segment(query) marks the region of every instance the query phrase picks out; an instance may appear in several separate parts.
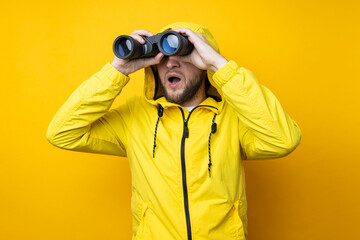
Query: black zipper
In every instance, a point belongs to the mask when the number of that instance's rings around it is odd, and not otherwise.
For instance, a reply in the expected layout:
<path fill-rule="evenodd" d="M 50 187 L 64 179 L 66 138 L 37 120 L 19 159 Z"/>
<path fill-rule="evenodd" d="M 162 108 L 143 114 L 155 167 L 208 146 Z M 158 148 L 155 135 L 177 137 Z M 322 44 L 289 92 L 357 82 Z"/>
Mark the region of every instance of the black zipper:
<path fill-rule="evenodd" d="M 193 111 L 197 108 L 201 106 L 209 107 L 217 109 L 216 107 L 205 105 L 199 105 L 195 107 L 194 107 L 187 117 L 187 119 L 185 119 L 185 115 L 183 110 L 180 106 L 179 108 L 181 111 L 183 119 L 184 126 L 183 130 L 183 134 L 181 144 L 181 158 L 182 178 L 183 189 L 184 201 L 185 216 L 186 218 L 187 232 L 188 240 L 192 240 L 191 227 L 190 219 L 189 206 L 188 196 L 187 183 L 186 175 L 185 154 L 185 141 L 189 136 L 188 122 L 191 115 Z"/>

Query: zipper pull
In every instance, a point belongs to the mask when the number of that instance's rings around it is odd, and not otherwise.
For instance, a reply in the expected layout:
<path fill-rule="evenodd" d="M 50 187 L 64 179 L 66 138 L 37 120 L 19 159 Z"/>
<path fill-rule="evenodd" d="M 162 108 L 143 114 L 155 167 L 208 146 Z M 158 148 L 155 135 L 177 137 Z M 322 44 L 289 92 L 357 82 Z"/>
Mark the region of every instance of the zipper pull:
<path fill-rule="evenodd" d="M 184 121 L 184 137 L 187 138 L 189 137 L 189 134 L 188 123 L 186 119 Z"/>

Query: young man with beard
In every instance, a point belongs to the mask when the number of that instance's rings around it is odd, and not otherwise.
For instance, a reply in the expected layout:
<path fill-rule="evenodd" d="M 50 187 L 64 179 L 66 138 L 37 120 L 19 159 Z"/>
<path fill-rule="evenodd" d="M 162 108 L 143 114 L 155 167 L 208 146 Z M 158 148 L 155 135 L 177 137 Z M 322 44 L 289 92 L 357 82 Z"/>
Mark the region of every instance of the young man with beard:
<path fill-rule="evenodd" d="M 185 35 L 194 46 L 194 50 L 188 55 L 165 57 L 161 52 L 156 57 L 133 60 L 123 60 L 116 57 L 77 89 L 56 114 L 49 127 L 47 135 L 48 140 L 57 147 L 79 151 L 109 154 L 128 157 L 132 178 L 132 196 L 131 205 L 133 216 L 133 239 L 246 239 L 247 228 L 245 184 L 243 159 L 266 159 L 282 157 L 293 151 L 300 142 L 301 134 L 298 126 L 283 109 L 274 95 L 265 87 L 260 84 L 252 72 L 223 57 L 214 38 L 206 27 L 191 23 L 173 23 L 160 31 L 171 29 Z M 129 74 L 145 67 L 144 96 L 131 98 L 124 104 L 112 110 L 109 110 L 113 101 L 129 80 Z M 152 37 L 151 31 L 137 30 L 130 35 L 143 45 L 142 36 Z"/>

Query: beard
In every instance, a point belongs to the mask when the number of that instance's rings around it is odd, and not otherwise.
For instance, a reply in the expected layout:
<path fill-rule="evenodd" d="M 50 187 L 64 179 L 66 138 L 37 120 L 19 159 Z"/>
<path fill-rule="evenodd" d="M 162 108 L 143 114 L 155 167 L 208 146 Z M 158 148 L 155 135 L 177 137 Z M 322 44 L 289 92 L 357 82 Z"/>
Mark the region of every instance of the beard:
<path fill-rule="evenodd" d="M 198 92 L 201 86 L 204 81 L 204 77 L 203 79 L 202 76 L 196 76 L 192 79 L 186 79 L 188 80 L 184 87 L 183 91 L 179 93 L 174 94 L 169 94 L 169 93 L 166 87 L 164 85 L 167 83 L 163 84 L 161 81 L 161 85 L 164 95 L 168 102 L 170 102 L 175 103 L 180 105 L 185 102 L 193 98 Z"/>

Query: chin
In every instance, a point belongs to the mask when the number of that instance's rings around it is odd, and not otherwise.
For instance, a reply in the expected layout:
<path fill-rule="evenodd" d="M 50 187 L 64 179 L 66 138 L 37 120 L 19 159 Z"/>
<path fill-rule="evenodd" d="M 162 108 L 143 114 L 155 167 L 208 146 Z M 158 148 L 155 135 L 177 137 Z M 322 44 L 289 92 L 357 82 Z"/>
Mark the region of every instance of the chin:
<path fill-rule="evenodd" d="M 164 97 L 166 98 L 168 102 L 177 103 L 175 104 L 179 104 L 182 102 L 180 101 L 179 100 L 179 99 L 175 97 L 167 96 Z"/>
<path fill-rule="evenodd" d="M 170 102 L 174 103 L 179 104 L 183 102 L 181 98 L 181 94 L 165 94 L 165 98 L 166 98 L 168 102 Z"/>

